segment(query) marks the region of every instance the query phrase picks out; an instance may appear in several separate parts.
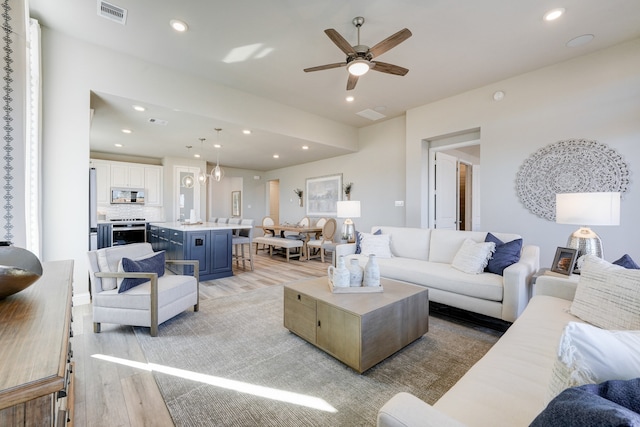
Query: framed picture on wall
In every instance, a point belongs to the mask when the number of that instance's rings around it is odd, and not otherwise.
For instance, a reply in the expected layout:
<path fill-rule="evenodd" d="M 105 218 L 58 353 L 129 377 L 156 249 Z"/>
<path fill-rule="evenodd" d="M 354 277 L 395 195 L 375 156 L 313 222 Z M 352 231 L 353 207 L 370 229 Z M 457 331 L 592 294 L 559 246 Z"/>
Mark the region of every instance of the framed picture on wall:
<path fill-rule="evenodd" d="M 306 216 L 337 216 L 337 202 L 341 200 L 342 188 L 342 174 L 336 174 L 327 176 L 308 178 L 306 180 L 305 202 L 306 206 Z"/>
<path fill-rule="evenodd" d="M 552 266 L 551 271 L 562 274 L 567 275 L 571 275 L 574 269 L 575 264 L 577 256 L 577 250 L 570 248 L 558 247 L 554 258 Z"/>
<path fill-rule="evenodd" d="M 232 191 L 232 199 L 231 203 L 232 209 L 232 214 L 231 212 L 232 217 L 240 217 L 241 215 L 241 191 Z"/>

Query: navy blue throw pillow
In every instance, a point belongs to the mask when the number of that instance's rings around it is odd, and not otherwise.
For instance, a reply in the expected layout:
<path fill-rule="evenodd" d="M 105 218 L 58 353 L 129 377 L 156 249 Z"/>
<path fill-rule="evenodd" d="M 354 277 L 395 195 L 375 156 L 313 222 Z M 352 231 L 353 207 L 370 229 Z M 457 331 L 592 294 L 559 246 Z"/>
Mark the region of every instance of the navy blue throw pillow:
<path fill-rule="evenodd" d="M 165 271 L 165 251 L 161 251 L 150 257 L 138 260 L 134 260 L 124 257 L 122 259 L 122 267 L 125 272 L 146 272 L 157 273 L 158 277 L 163 276 Z M 118 294 L 124 292 L 132 288 L 148 281 L 150 279 L 142 278 L 124 278 L 118 290 Z"/>
<path fill-rule="evenodd" d="M 357 231 L 356 232 L 356 249 L 355 254 L 360 254 L 361 252 L 361 233 Z M 372 234 L 374 235 L 380 235 L 382 234 L 381 229 L 378 229 L 377 231 Z"/>
<path fill-rule="evenodd" d="M 489 232 L 485 238 L 485 242 L 494 242 L 496 246 L 495 251 L 489 261 L 484 271 L 502 275 L 505 268 L 519 261 L 520 258 L 523 241 L 522 239 L 518 239 L 505 243 Z"/>
<path fill-rule="evenodd" d="M 640 378 L 626 381 L 616 380 L 609 381 L 599 384 L 591 384 L 567 389 L 554 398 L 542 412 L 535 418 L 530 427 L 553 427 L 557 426 L 568 427 L 636 426 L 640 424 Z"/>
<path fill-rule="evenodd" d="M 613 262 L 612 264 L 618 265 L 623 267 L 627 269 L 640 269 L 640 266 L 636 263 L 634 261 L 628 254 L 625 254 L 619 259 Z"/>

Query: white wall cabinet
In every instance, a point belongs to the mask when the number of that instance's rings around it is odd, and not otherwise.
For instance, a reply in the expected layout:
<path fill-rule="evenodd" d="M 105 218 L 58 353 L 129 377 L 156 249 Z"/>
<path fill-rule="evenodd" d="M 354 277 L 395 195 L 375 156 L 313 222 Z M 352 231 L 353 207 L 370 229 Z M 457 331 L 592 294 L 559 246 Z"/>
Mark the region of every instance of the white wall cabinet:
<path fill-rule="evenodd" d="M 163 167 L 159 166 L 91 159 L 92 166 L 96 169 L 97 183 L 97 200 L 98 204 L 110 204 L 110 187 L 139 188 L 145 189 L 145 206 L 151 206 L 162 207 L 163 203 Z"/>
<path fill-rule="evenodd" d="M 148 206 L 163 206 L 163 168 L 159 166 L 144 166 L 144 177 L 146 193 L 145 196 L 145 204 Z"/>
<path fill-rule="evenodd" d="M 145 188 L 145 167 L 141 165 L 122 163 L 111 163 L 111 187 L 141 188 Z"/>

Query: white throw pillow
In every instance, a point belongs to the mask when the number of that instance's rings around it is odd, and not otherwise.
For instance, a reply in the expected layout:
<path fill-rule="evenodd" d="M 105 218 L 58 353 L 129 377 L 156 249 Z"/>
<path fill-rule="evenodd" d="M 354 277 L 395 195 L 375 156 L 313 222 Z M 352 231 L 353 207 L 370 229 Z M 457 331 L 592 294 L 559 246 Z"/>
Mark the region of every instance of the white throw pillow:
<path fill-rule="evenodd" d="M 488 263 L 488 261 L 495 249 L 495 242 L 476 242 L 470 239 L 466 239 L 456 254 L 452 262 L 452 267 L 469 274 L 479 274 L 483 272 Z"/>
<path fill-rule="evenodd" d="M 569 312 L 585 321 L 597 326 L 608 329 L 640 330 L 640 270 L 626 269 L 591 255 L 586 255 L 584 259 L 576 293 Z"/>
<path fill-rule="evenodd" d="M 369 256 L 371 254 L 375 255 L 378 258 L 391 258 L 392 256 L 390 247 L 391 235 L 387 234 L 374 235 L 369 233 L 361 233 L 361 239 L 360 243 L 361 251 L 361 255 Z"/>
<path fill-rule="evenodd" d="M 586 384 L 596 384 L 610 380 L 627 380 L 640 377 L 640 331 L 612 331 L 577 322 L 569 322 L 565 328 L 560 340 L 557 357 L 553 369 L 549 387 L 548 402 L 565 389 Z"/>

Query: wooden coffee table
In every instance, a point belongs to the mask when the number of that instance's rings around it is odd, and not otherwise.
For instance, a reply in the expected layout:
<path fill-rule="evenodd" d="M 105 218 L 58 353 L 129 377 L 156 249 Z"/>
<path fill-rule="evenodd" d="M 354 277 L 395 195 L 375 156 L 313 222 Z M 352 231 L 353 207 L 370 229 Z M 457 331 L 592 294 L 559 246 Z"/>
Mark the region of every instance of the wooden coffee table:
<path fill-rule="evenodd" d="M 284 326 L 292 332 L 336 358 L 360 373 L 365 371 L 428 332 L 428 289 L 419 286 L 383 278 L 381 283 L 385 292 L 377 293 L 346 293 L 335 294 L 330 291 L 327 277 L 321 277 L 284 286 Z"/>

